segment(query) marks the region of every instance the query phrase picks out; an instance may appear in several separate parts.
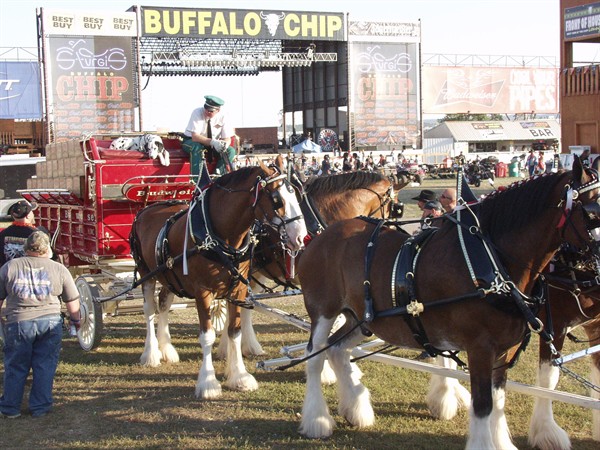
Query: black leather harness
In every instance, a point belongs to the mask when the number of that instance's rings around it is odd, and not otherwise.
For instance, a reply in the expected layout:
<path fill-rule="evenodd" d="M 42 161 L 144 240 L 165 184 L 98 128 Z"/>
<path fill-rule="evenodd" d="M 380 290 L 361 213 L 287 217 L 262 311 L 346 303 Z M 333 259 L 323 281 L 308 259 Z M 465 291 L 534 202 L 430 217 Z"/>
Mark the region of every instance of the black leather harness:
<path fill-rule="evenodd" d="M 377 239 L 383 227 L 387 225 L 397 226 L 398 222 L 359 217 L 364 220 L 375 225 L 365 252 L 365 308 L 364 321 L 368 323 L 378 318 L 402 315 L 416 342 L 424 348 L 432 357 L 439 355 L 451 358 L 462 366 L 466 365 L 457 356 L 458 352 L 438 349 L 430 343 L 425 329 L 419 316 L 425 309 L 425 305 L 417 300 L 415 277 L 419 254 L 437 232 L 438 228 L 426 228 L 416 235 L 408 238 L 402 246 L 395 259 L 391 278 L 392 308 L 384 311 L 374 311 L 370 288 L 370 270 L 377 246 Z M 498 274 L 505 280 L 510 280 L 490 242 L 480 233 L 475 225 L 476 217 L 472 221 L 460 222 L 452 215 L 444 216 L 458 225 L 458 227 L 470 230 L 464 236 L 465 261 L 471 261 L 475 291 L 464 295 L 437 300 L 426 304 L 428 308 L 445 305 L 468 299 L 483 299 L 492 294 L 496 297 L 511 298 L 535 331 L 539 331 L 544 339 L 551 343 L 553 337 L 545 331 L 536 317 L 537 307 L 544 301 L 545 295 L 528 297 L 517 289 L 513 282 L 508 282 L 509 288 L 499 289 Z M 525 349 L 531 335 L 529 329 L 520 348 Z M 516 363 L 516 356 L 510 364 Z M 491 303 L 496 306 L 502 304 Z"/>
<path fill-rule="evenodd" d="M 203 194 L 193 199 L 188 210 L 184 210 L 175 214 L 165 222 L 158 235 L 155 248 L 156 262 L 158 266 L 166 265 L 169 270 L 173 268 L 173 259 L 169 246 L 168 234 L 171 227 L 178 219 L 187 214 L 190 235 L 195 245 L 193 253 L 202 253 L 204 257 L 221 264 L 229 270 L 232 276 L 226 297 L 230 294 L 236 284 L 240 282 L 249 283 L 239 270 L 239 266 L 241 262 L 249 260 L 256 241 L 253 237 L 255 235 L 256 223 L 251 227 L 245 238 L 243 245 L 239 248 L 235 248 L 224 241 L 214 233 L 208 212 L 210 189 L 207 189 Z M 194 298 L 192 294 L 186 292 L 181 281 L 174 271 L 170 270 L 164 274 L 167 281 L 167 287 L 181 297 Z"/>

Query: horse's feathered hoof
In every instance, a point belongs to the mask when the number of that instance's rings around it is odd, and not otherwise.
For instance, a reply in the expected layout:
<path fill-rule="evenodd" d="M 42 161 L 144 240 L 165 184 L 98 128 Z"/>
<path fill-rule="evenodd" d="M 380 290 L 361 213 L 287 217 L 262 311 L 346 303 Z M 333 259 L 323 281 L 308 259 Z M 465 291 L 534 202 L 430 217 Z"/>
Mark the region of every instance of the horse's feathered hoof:
<path fill-rule="evenodd" d="M 140 365 L 147 367 L 157 367 L 161 365 L 161 353 L 158 351 L 149 351 L 143 353 L 140 358 Z"/>
<path fill-rule="evenodd" d="M 195 395 L 197 399 L 204 400 L 212 400 L 220 398 L 222 394 L 222 390 L 221 386 L 218 382 L 210 386 L 197 386 L 195 391 Z"/>
<path fill-rule="evenodd" d="M 229 378 L 225 383 L 228 388 L 234 390 L 244 392 L 254 391 L 258 389 L 258 384 L 255 378 L 251 374 L 247 373 L 243 373 L 237 376 Z"/>
<path fill-rule="evenodd" d="M 323 369 L 321 372 L 321 384 L 326 385 L 333 385 L 337 380 L 335 373 L 332 368 L 327 359 L 326 361 L 325 359 Z"/>
<path fill-rule="evenodd" d="M 571 449 L 571 442 L 567 433 L 552 419 L 545 418 L 543 421 L 539 420 L 534 424 L 533 419 L 530 428 L 528 442 L 531 446 L 543 450 L 567 450 Z"/>
<path fill-rule="evenodd" d="M 165 362 L 172 363 L 178 363 L 180 359 L 178 353 L 174 347 L 170 344 L 167 345 L 162 348 L 162 357 Z"/>
<path fill-rule="evenodd" d="M 329 416 L 321 416 L 311 421 L 311 423 L 306 423 L 302 422 L 299 431 L 300 434 L 308 438 L 315 439 L 321 439 L 330 437 L 333 433 L 335 427 L 335 423 L 333 419 Z"/>
<path fill-rule="evenodd" d="M 349 395 L 339 401 L 338 412 L 353 426 L 360 428 L 364 428 L 372 426 L 374 424 L 375 420 L 374 412 L 370 400 L 370 392 L 362 385 L 360 385 L 354 389 L 353 395 Z"/>

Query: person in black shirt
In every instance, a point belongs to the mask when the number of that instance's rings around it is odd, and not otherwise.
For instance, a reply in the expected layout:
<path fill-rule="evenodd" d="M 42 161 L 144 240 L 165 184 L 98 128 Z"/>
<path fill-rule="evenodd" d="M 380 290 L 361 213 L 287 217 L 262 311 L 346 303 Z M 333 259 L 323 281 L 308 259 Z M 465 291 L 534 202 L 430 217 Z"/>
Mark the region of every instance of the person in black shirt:
<path fill-rule="evenodd" d="M 0 232 L 0 266 L 14 258 L 24 256 L 25 253 L 23 248 L 27 239 L 34 231 L 39 230 L 49 234 L 48 230 L 43 227 L 35 227 L 35 217 L 33 211 L 37 209 L 37 204 L 32 204 L 25 200 L 22 200 L 15 203 L 9 208 L 8 213 L 13 219 L 13 223 L 8 227 Z"/>
<path fill-rule="evenodd" d="M 321 165 L 321 175 L 330 175 L 331 173 L 331 166 L 330 159 L 329 155 L 325 155 Z"/>

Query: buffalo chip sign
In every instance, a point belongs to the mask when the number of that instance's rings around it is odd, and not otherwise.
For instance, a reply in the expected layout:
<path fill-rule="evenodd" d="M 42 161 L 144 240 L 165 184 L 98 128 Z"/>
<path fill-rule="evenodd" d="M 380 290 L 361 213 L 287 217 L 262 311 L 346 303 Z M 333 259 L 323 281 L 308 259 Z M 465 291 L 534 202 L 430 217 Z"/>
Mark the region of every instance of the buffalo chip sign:
<path fill-rule="evenodd" d="M 297 40 L 320 40 L 341 41 L 345 40 L 344 13 L 303 12 L 272 10 L 258 10 L 200 9 L 163 7 L 141 7 L 142 36 L 211 38 Z"/>

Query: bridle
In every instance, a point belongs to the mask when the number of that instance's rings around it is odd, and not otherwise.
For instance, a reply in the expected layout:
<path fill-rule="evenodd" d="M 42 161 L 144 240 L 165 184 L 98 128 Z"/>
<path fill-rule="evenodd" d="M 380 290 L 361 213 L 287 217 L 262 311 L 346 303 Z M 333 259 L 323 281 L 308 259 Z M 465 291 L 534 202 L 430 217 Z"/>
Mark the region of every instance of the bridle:
<path fill-rule="evenodd" d="M 288 224 L 298 220 L 304 220 L 302 214 L 286 219 L 278 212 L 285 209 L 285 202 L 280 191 L 284 186 L 290 194 L 295 193 L 289 179 L 289 174 L 284 173 L 275 165 L 270 165 L 269 168 L 275 171 L 273 174 L 264 178 L 259 176 L 255 185 L 249 192 L 254 192 L 254 198 L 252 208 L 257 208 L 259 199 L 262 192 L 267 192 L 273 211 L 275 217 L 271 220 L 264 220 L 263 225 L 268 226 L 274 229 L 278 232 L 280 239 L 280 245 L 288 251 L 286 243 L 290 240 L 286 229 Z M 267 217 L 263 209 L 263 217 Z M 270 189 L 269 185 L 274 185 Z"/>
<path fill-rule="evenodd" d="M 587 192 L 600 189 L 600 177 L 597 170 L 591 168 L 587 168 L 591 176 L 591 180 L 579 186 L 573 187 L 574 181 L 573 180 L 565 186 L 565 192 L 557 207 L 563 208 L 563 213 L 557 227 L 560 232 L 561 237 L 564 241 L 567 227 L 571 228 L 579 240 L 589 249 L 591 243 L 596 242 L 591 234 L 591 230 L 600 227 L 600 199 L 596 195 L 596 201 L 583 205 L 579 199 L 581 195 Z M 585 227 L 588 235 L 587 238 L 582 236 L 572 220 L 574 210 L 577 206 L 581 206 L 584 218 Z"/>
<path fill-rule="evenodd" d="M 372 218 L 378 210 L 381 214 L 381 218 L 386 219 L 386 210 L 386 206 L 393 204 L 394 192 L 393 184 L 391 182 L 388 188 L 383 195 L 370 188 L 366 187 L 360 188 L 373 193 L 379 201 L 379 207 L 372 211 L 367 215 Z M 389 217 L 389 206 L 387 209 L 388 215 Z"/>

